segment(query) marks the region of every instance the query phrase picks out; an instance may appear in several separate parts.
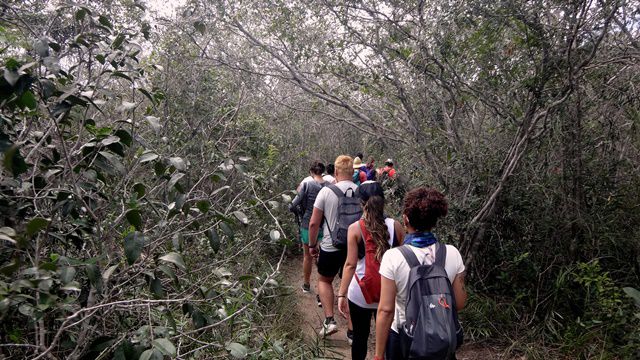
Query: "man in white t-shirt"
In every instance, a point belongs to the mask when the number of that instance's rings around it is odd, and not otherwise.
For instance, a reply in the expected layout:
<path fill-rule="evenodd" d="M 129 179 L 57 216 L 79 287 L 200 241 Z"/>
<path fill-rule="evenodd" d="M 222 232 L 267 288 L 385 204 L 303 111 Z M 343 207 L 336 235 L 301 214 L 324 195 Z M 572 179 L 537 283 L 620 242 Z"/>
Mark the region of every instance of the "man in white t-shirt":
<path fill-rule="evenodd" d="M 376 343 L 374 360 L 379 359 L 401 359 L 399 328 L 405 321 L 405 308 L 407 299 L 410 268 L 399 248 L 394 248 L 385 252 L 382 259 L 379 272 L 381 276 L 381 296 L 378 308 L 376 330 Z M 432 264 L 435 260 L 435 253 L 437 240 L 431 231 L 436 225 L 438 218 L 445 216 L 448 210 L 448 205 L 444 195 L 431 188 L 422 187 L 410 191 L 405 198 L 403 214 L 403 219 L 407 233 L 404 243 L 416 256 L 419 261 L 424 264 Z M 467 295 L 464 286 L 465 266 L 458 249 L 451 245 L 446 245 L 445 271 L 452 285 L 457 311 L 461 310 L 465 306 Z"/>
<path fill-rule="evenodd" d="M 335 172 L 335 168 L 334 164 L 328 164 L 326 167 L 326 173 L 323 177 L 324 180 L 330 184 L 335 184 L 336 182 L 336 180 L 334 176 Z"/>
<path fill-rule="evenodd" d="M 330 229 L 334 229 L 337 223 L 338 207 L 338 197 L 330 188 L 324 187 L 318 194 L 314 204 L 314 208 L 309 225 L 309 246 L 312 256 L 318 256 L 317 266 L 319 275 L 318 288 L 319 295 L 325 315 L 325 319 L 320 335 L 325 336 L 335 333 L 338 329 L 334 317 L 334 299 L 333 280 L 343 267 L 346 257 L 346 250 L 339 250 L 333 246 Z M 336 186 L 348 196 L 354 196 L 357 185 L 352 182 L 353 164 L 352 158 L 342 154 L 335 160 L 335 168 Z M 315 242 L 321 223 L 323 227 L 323 237 L 320 243 L 320 251 Z"/>

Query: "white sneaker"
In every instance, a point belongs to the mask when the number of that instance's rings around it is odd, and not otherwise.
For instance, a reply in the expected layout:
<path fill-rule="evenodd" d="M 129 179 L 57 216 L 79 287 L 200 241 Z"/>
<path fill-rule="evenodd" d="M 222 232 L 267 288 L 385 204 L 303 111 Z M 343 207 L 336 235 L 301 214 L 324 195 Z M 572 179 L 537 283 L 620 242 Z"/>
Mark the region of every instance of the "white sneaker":
<path fill-rule="evenodd" d="M 332 319 L 328 323 L 325 319 L 325 321 L 323 324 L 323 328 L 320 330 L 319 335 L 323 337 L 325 337 L 335 333 L 339 330 L 338 329 L 336 321 Z"/>

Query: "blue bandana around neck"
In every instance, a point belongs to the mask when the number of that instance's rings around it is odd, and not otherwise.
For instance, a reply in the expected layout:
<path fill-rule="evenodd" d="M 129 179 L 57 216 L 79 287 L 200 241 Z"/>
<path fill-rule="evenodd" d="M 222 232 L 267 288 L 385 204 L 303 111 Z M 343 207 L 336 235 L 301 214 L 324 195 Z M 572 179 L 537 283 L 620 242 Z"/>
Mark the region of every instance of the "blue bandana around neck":
<path fill-rule="evenodd" d="M 404 239 L 404 245 L 411 245 L 419 248 L 423 248 L 435 244 L 438 240 L 432 232 L 417 232 L 415 233 L 411 233 L 406 235 Z"/>

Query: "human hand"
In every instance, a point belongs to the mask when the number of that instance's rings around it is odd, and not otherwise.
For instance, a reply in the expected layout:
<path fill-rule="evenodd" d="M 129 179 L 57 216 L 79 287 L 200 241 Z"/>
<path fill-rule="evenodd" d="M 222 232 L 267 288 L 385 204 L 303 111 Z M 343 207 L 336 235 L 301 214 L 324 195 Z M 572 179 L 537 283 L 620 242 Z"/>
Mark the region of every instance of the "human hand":
<path fill-rule="evenodd" d="M 339 296 L 338 299 L 338 309 L 344 318 L 349 318 L 350 313 L 347 298 L 344 296 Z"/>
<path fill-rule="evenodd" d="M 311 256 L 315 258 L 317 258 L 319 256 L 319 252 L 317 248 L 318 247 L 310 247 L 309 250 Z"/>

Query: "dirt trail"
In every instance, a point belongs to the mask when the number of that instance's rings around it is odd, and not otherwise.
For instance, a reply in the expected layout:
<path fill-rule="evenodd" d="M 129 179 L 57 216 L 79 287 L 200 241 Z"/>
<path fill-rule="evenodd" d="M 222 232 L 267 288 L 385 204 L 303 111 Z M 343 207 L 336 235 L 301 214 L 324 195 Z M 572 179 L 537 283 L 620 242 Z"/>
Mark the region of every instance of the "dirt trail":
<path fill-rule="evenodd" d="M 322 308 L 317 306 L 316 298 L 317 288 L 317 271 L 314 265 L 311 278 L 312 293 L 305 293 L 301 292 L 302 276 L 302 256 L 289 258 L 284 270 L 284 277 L 293 289 L 297 313 L 301 315 L 299 327 L 309 341 L 318 341 L 320 346 L 324 348 L 324 359 L 351 359 L 350 347 L 346 337 L 347 322 L 338 312 L 336 303 L 334 307 L 335 316 L 339 329 L 337 333 L 331 335 L 324 340 L 317 335 L 321 327 L 324 316 Z M 482 347 L 477 344 L 464 344 L 456 354 L 457 360 L 496 359 L 506 359 L 492 349 Z M 369 354 L 367 359 L 373 359 L 375 332 L 375 325 L 372 321 L 372 329 L 369 341 Z M 339 285 L 339 279 L 334 279 L 334 286 L 336 292 Z"/>

